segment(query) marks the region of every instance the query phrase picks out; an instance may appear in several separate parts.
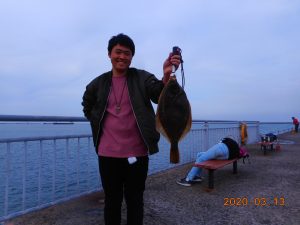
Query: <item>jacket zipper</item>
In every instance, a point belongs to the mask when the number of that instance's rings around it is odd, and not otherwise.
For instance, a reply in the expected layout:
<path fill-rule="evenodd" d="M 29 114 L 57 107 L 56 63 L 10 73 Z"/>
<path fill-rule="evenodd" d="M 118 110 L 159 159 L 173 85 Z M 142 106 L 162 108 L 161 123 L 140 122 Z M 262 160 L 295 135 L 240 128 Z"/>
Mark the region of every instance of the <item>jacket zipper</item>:
<path fill-rule="evenodd" d="M 96 145 L 97 155 L 98 153 L 99 138 L 100 132 L 100 126 L 104 116 L 107 106 L 108 102 L 112 87 L 110 86 L 109 94 L 108 95 L 104 109 L 101 117 L 99 121 L 98 127 L 99 127 L 97 132 L 96 141 L 97 139 Z"/>

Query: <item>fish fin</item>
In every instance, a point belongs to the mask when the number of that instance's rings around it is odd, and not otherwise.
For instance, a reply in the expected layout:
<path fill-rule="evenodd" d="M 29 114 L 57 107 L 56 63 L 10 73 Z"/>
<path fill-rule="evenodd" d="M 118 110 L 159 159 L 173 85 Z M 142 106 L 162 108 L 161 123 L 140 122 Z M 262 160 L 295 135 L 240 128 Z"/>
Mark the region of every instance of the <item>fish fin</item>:
<path fill-rule="evenodd" d="M 188 119 L 187 124 L 179 140 L 182 140 L 187 134 L 190 130 L 192 126 L 192 117 L 190 112 L 189 118 Z M 191 107 L 190 106 L 190 111 L 191 113 Z"/>
<path fill-rule="evenodd" d="M 170 162 L 174 164 L 179 163 L 179 159 L 180 157 L 179 155 L 178 142 L 174 143 L 171 143 L 170 156 Z"/>
<path fill-rule="evenodd" d="M 159 116 L 156 116 L 156 130 L 160 133 L 170 142 L 170 140 L 166 132 L 163 127 L 159 118 Z"/>

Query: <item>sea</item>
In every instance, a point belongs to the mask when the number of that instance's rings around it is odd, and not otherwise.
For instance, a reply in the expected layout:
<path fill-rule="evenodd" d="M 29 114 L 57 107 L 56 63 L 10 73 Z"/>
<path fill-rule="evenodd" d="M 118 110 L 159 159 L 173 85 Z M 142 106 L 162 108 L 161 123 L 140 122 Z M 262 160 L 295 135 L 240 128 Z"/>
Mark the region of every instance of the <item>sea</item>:
<path fill-rule="evenodd" d="M 41 205 L 69 196 L 73 196 L 86 189 L 95 190 L 102 186 L 99 178 L 96 157 L 91 143 L 87 143 L 86 139 L 82 141 L 71 140 L 67 145 L 70 147 L 66 152 L 66 145 L 65 141 L 57 140 L 53 151 L 53 141 L 44 141 L 42 145 L 43 151 L 40 151 L 41 145 L 38 143 L 28 143 L 25 148 L 24 143 L 12 143 L 10 147 L 10 157 L 7 157 L 7 145 L 4 143 L 0 144 L 0 218 L 12 214 Z M 88 122 L 74 122 L 67 123 L 61 122 L 57 123 L 49 122 L 0 122 L 0 140 L 14 138 L 46 137 L 55 136 L 78 135 L 91 135 L 91 130 Z M 259 131 L 261 135 L 272 133 L 276 134 L 286 132 L 292 129 L 292 123 L 260 123 Z M 169 164 L 168 153 L 163 157 L 156 153 L 150 160 L 149 174 L 166 168 Z M 237 123 L 227 122 L 210 122 L 208 127 L 212 128 L 237 126 Z M 193 122 L 192 129 L 196 129 L 203 128 L 205 122 Z M 168 144 L 163 138 L 160 142 L 160 146 L 168 146 Z M 5 200 L 8 204 L 5 211 Z M 53 153 L 55 156 L 55 162 L 53 162 Z M 41 196 L 36 196 L 38 191 Z M 87 145 L 91 149 L 85 149 Z M 7 171 L 10 171 L 9 177 Z M 55 182 L 52 181 L 54 176 Z M 85 177 L 89 179 L 81 179 Z M 24 159 L 26 162 L 24 166 Z"/>
<path fill-rule="evenodd" d="M 33 137 L 52 136 L 77 135 L 82 135 L 91 134 L 90 126 L 88 122 L 72 122 L 68 123 L 60 122 L 55 123 L 51 122 L 18 122 L 14 123 L 10 122 L 0 122 L 0 139 L 13 138 Z M 260 123 L 259 129 L 261 134 L 272 133 L 281 133 L 288 130 L 292 129 L 293 124 L 288 122 L 269 122 L 265 123 Z M 232 126 L 233 122 L 219 122 L 209 122 L 209 128 L 228 127 Z M 203 128 L 205 122 L 193 122 L 192 129 Z"/>

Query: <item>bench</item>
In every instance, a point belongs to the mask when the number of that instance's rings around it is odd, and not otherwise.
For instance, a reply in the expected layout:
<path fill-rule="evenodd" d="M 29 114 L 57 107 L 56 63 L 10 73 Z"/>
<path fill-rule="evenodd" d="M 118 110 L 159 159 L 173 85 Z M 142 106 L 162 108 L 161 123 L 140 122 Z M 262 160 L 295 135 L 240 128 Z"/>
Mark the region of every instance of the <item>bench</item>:
<path fill-rule="evenodd" d="M 214 171 L 225 166 L 226 165 L 233 163 L 233 174 L 236 174 L 237 172 L 237 162 L 238 158 L 234 158 L 236 159 L 226 160 L 208 160 L 204 162 L 199 163 L 195 163 L 194 166 L 197 167 L 205 169 L 209 170 L 208 171 L 208 189 L 210 190 L 214 189 Z"/>
<path fill-rule="evenodd" d="M 269 148 L 269 150 L 273 150 L 275 148 L 273 147 L 274 143 L 273 141 L 261 141 L 263 142 L 258 142 L 259 145 L 260 143 L 261 150 L 264 150 L 264 155 L 266 155 L 266 152 Z"/>

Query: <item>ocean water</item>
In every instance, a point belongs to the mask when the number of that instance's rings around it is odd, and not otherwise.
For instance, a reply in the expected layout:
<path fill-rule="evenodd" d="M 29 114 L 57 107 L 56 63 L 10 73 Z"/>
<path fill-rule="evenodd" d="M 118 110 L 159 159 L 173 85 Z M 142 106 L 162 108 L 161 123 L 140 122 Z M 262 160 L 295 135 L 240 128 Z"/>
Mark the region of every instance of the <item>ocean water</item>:
<path fill-rule="evenodd" d="M 291 131 L 294 127 L 294 125 L 290 122 L 285 122 L 287 123 L 280 122 L 282 123 L 260 123 L 259 131 L 261 135 L 268 134 L 266 133 L 271 133 L 278 134 L 287 132 Z"/>
<path fill-rule="evenodd" d="M 0 123 L 0 139 L 9 138 L 34 137 L 47 136 L 74 135 L 91 134 L 90 124 L 86 122 L 68 123 L 46 123 L 30 122 L 25 123 Z M 261 134 L 272 133 L 278 133 L 278 131 L 281 133 L 289 130 L 293 127 L 292 123 L 260 123 L 259 129 Z M 209 128 L 229 127 L 236 126 L 236 123 L 228 122 L 212 122 L 209 124 Z M 192 129 L 203 128 L 205 124 L 202 122 L 192 123 Z"/>
<path fill-rule="evenodd" d="M 23 122 L 21 123 L 0 123 L 0 139 L 9 138 L 33 137 L 48 136 L 57 136 L 72 135 L 91 134 L 90 124 L 86 122 L 78 123 L 52 123 L 30 122 Z"/>
<path fill-rule="evenodd" d="M 5 191 L 9 193 L 7 197 L 9 203 L 7 211 L 8 214 L 20 211 L 63 198 L 67 196 L 71 196 L 79 193 L 83 190 L 93 190 L 98 189 L 101 185 L 98 172 L 97 158 L 93 148 L 93 144 L 91 138 L 85 138 L 81 139 L 59 140 L 54 141 L 52 140 L 40 142 L 27 142 L 29 143 L 18 142 L 10 144 L 9 157 L 7 155 L 7 145 L 4 143 L 0 144 L 0 218 L 5 215 Z M 91 134 L 90 123 L 82 122 L 65 124 L 67 123 L 56 124 L 52 123 L 29 123 L 0 123 L 0 139 L 14 138 L 56 136 L 73 135 L 82 135 Z M 162 137 L 159 144 L 161 152 L 150 157 L 150 174 L 168 167 L 174 167 L 169 162 L 169 143 Z M 291 123 L 261 123 L 260 130 L 260 134 L 273 133 L 281 133 L 289 130 L 293 127 Z M 194 145 L 195 141 L 188 135 L 180 146 L 183 149 L 193 149 L 187 154 L 183 154 L 182 162 L 187 162 L 195 157 L 195 153 L 201 148 L 201 143 Z M 213 128 L 239 126 L 235 123 L 214 122 L 209 124 L 209 128 Z M 203 128 L 205 123 L 193 123 L 192 129 Z M 6 175 L 9 170 L 9 176 Z M 40 193 L 39 197 L 36 193 Z M 25 201 L 21 200 L 25 197 Z"/>

